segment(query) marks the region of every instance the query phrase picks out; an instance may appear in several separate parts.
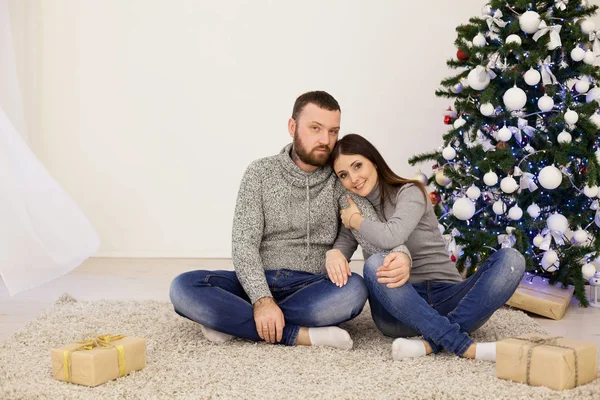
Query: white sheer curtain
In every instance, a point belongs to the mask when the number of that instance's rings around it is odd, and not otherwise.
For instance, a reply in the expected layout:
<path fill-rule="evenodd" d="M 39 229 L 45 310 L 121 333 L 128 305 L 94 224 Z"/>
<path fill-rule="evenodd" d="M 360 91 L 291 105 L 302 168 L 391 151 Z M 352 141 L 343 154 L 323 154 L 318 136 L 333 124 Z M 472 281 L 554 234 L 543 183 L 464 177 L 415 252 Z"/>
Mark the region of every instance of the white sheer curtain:
<path fill-rule="evenodd" d="M 9 0 L 0 0 L 0 276 L 11 295 L 34 287 L 65 274 L 80 264 L 99 249 L 99 238 L 88 220 L 75 203 L 46 170 L 28 146 L 22 87 L 33 87 L 28 79 L 35 80 L 35 76 L 29 73 L 36 70 L 36 66 L 21 66 L 20 71 L 25 71 L 19 78 L 12 31 L 27 32 L 28 26 L 11 30 L 9 8 Z M 18 18 L 19 23 L 27 22 L 32 28 L 38 23 L 35 8 L 36 0 L 10 4 L 21 9 L 28 6 L 34 7 L 21 15 L 29 19 Z M 30 129 L 38 129 L 39 125 L 33 121 L 29 124 Z M 29 45 L 35 45 L 37 38 L 29 38 Z M 27 52 L 35 52 L 35 48 L 21 49 Z M 36 57 L 23 57 L 31 63 Z M 26 44 L 27 40 L 16 40 L 21 45 Z M 36 95 L 32 91 L 26 98 Z M 42 132 L 29 132 L 38 135 Z"/>

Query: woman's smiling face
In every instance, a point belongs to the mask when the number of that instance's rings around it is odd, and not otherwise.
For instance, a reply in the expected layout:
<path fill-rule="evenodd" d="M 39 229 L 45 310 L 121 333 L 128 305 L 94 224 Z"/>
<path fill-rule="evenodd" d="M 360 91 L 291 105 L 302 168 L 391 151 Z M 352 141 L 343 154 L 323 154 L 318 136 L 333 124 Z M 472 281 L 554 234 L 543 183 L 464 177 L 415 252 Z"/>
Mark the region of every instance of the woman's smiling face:
<path fill-rule="evenodd" d="M 344 186 L 346 188 L 357 195 L 365 197 L 373 190 L 378 181 L 378 177 L 377 170 L 372 162 L 365 157 L 357 154 L 340 154 L 334 163 L 334 171 Z"/>

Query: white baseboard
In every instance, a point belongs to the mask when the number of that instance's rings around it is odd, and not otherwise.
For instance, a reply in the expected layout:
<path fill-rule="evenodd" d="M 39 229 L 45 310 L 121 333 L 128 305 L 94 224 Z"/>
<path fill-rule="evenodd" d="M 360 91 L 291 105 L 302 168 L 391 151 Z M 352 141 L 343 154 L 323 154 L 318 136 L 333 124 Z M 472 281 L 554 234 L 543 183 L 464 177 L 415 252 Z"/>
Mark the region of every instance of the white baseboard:
<path fill-rule="evenodd" d="M 182 252 L 159 252 L 137 251 L 100 251 L 91 256 L 91 258 L 158 258 L 185 259 L 231 259 L 231 255 L 218 254 L 196 253 L 192 252 L 188 253 Z"/>

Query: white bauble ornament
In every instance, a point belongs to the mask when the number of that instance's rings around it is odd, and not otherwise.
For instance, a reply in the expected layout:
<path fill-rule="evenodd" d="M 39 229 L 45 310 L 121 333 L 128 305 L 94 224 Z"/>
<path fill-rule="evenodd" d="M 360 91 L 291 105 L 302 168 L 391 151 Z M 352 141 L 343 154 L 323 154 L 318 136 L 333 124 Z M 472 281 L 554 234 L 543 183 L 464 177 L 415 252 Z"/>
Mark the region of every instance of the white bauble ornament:
<path fill-rule="evenodd" d="M 485 36 L 481 33 L 479 33 L 474 37 L 472 42 L 475 47 L 483 47 L 487 44 Z"/>
<path fill-rule="evenodd" d="M 490 83 L 490 77 L 487 72 L 481 73 L 477 68 L 470 71 L 467 77 L 468 82 L 470 87 L 475 90 L 481 91 L 488 87 Z"/>
<path fill-rule="evenodd" d="M 589 65 L 593 65 L 595 62 L 595 57 L 596 59 L 594 52 L 591 50 L 587 50 L 584 57 L 583 62 Z"/>
<path fill-rule="evenodd" d="M 457 129 L 465 125 L 466 124 L 466 120 L 461 117 L 454 121 L 453 126 L 456 130 Z"/>
<path fill-rule="evenodd" d="M 449 186 L 452 181 L 452 179 L 443 174 L 443 169 L 441 169 L 436 172 L 435 177 L 436 182 L 441 186 Z"/>
<path fill-rule="evenodd" d="M 584 193 L 586 197 L 591 198 L 593 198 L 597 196 L 599 192 L 599 190 L 598 186 L 591 186 L 586 185 L 583 190 Z"/>
<path fill-rule="evenodd" d="M 489 116 L 493 115 L 495 111 L 494 106 L 490 103 L 485 103 L 480 106 L 480 110 L 481 114 L 485 116 Z"/>
<path fill-rule="evenodd" d="M 492 13 L 492 9 L 490 4 L 486 4 L 482 9 L 482 14 L 483 16 L 487 16 L 491 14 Z"/>
<path fill-rule="evenodd" d="M 577 92 L 582 94 L 588 92 L 590 85 L 589 81 L 586 79 L 581 79 L 580 81 L 579 79 L 575 85 L 575 88 Z"/>
<path fill-rule="evenodd" d="M 524 107 L 527 101 L 527 96 L 525 92 L 521 89 L 515 86 L 514 87 L 506 91 L 503 96 L 503 101 L 506 106 L 510 111 L 514 111 L 519 110 Z"/>
<path fill-rule="evenodd" d="M 556 213 L 547 218 L 547 226 L 549 230 L 558 232 L 564 234 L 567 230 L 569 226 L 567 218 L 561 214 Z"/>
<path fill-rule="evenodd" d="M 576 62 L 578 62 L 582 61 L 585 57 L 586 52 L 580 47 L 576 47 L 571 51 L 570 55 L 572 60 Z"/>
<path fill-rule="evenodd" d="M 587 280 L 594 276 L 596 272 L 596 269 L 594 265 L 590 263 L 587 263 L 582 266 L 581 272 L 582 271 L 583 278 Z"/>
<path fill-rule="evenodd" d="M 600 114 L 596 113 L 595 113 L 590 117 L 590 121 L 595 124 L 596 127 L 600 129 Z"/>
<path fill-rule="evenodd" d="M 541 261 L 541 265 L 543 269 L 549 272 L 552 272 L 556 270 L 555 264 L 558 260 L 558 256 L 556 252 L 553 250 L 549 250 L 544 253 L 544 255 Z M 554 269 L 550 268 L 554 266 Z"/>
<path fill-rule="evenodd" d="M 583 19 L 585 20 L 580 21 L 581 30 L 583 34 L 590 35 L 588 34 L 595 30 L 595 24 L 592 20 L 588 19 Z"/>
<path fill-rule="evenodd" d="M 524 13 L 519 17 L 519 24 L 522 31 L 529 34 L 532 34 L 538 31 L 538 28 L 541 22 L 540 15 L 536 12 L 532 11 L 528 11 Z"/>
<path fill-rule="evenodd" d="M 473 200 L 475 200 L 479 198 L 481 194 L 481 191 L 477 186 L 473 185 L 469 187 L 466 192 L 467 197 Z"/>
<path fill-rule="evenodd" d="M 574 242 L 579 244 L 584 243 L 588 240 L 588 235 L 586 231 L 582 229 L 578 229 L 575 233 L 574 231 L 573 240 Z"/>
<path fill-rule="evenodd" d="M 498 180 L 498 175 L 495 173 L 491 171 L 487 173 L 486 173 L 483 178 L 485 184 L 489 186 L 493 186 L 497 184 Z"/>
<path fill-rule="evenodd" d="M 508 214 L 509 219 L 516 221 L 521 219 L 523 215 L 523 213 L 522 209 L 517 206 L 514 206 L 509 209 Z"/>
<path fill-rule="evenodd" d="M 539 172 L 538 176 L 538 180 L 541 185 L 545 188 L 550 190 L 555 189 L 561 185 L 562 181 L 562 174 L 559 169 L 554 166 L 546 166 Z"/>
<path fill-rule="evenodd" d="M 428 183 L 428 179 L 427 175 L 419 171 L 412 176 L 412 180 L 415 180 L 420 182 L 424 185 L 427 185 Z"/>
<path fill-rule="evenodd" d="M 567 144 L 571 143 L 572 139 L 572 135 L 568 132 L 566 131 L 562 131 L 557 137 L 557 139 L 558 143 L 563 144 Z"/>
<path fill-rule="evenodd" d="M 538 234 L 538 235 L 534 237 L 533 242 L 534 246 L 535 246 L 539 248 L 544 240 L 544 237 L 542 235 Z"/>
<path fill-rule="evenodd" d="M 527 208 L 527 212 L 532 218 L 536 218 L 540 216 L 541 211 L 540 207 L 535 203 L 533 203 Z"/>
<path fill-rule="evenodd" d="M 564 116 L 564 119 L 567 124 L 572 125 L 576 124 L 579 118 L 579 115 L 575 111 L 568 109 Z"/>
<path fill-rule="evenodd" d="M 538 108 L 543 112 L 548 112 L 552 110 L 554 106 L 554 101 L 551 97 L 546 94 L 544 96 L 540 97 L 537 104 L 538 104 Z"/>
<path fill-rule="evenodd" d="M 514 34 L 510 34 L 506 39 L 505 43 L 508 44 L 514 43 L 518 45 L 519 47 L 522 43 L 522 40 L 519 35 Z"/>
<path fill-rule="evenodd" d="M 474 215 L 475 211 L 475 204 L 468 198 L 463 197 L 458 199 L 454 202 L 452 210 L 455 217 L 460 220 L 468 220 Z"/>
<path fill-rule="evenodd" d="M 449 146 L 445 148 L 444 149 L 442 153 L 443 158 L 449 161 L 450 160 L 454 159 L 456 156 L 456 152 L 454 148 L 450 146 Z"/>
<path fill-rule="evenodd" d="M 497 133 L 497 137 L 499 141 L 508 142 L 512 137 L 512 132 L 505 124 Z"/>
<path fill-rule="evenodd" d="M 524 79 L 526 83 L 530 86 L 534 86 L 538 84 L 540 82 L 541 78 L 541 74 L 536 70 L 532 68 L 530 68 L 524 75 Z"/>
<path fill-rule="evenodd" d="M 453 93 L 458 94 L 462 92 L 463 88 L 462 84 L 458 83 L 452 87 L 451 90 Z"/>
<path fill-rule="evenodd" d="M 600 103 L 600 87 L 594 87 L 587 92 L 586 97 L 586 102 L 589 103 L 595 100 Z"/>
<path fill-rule="evenodd" d="M 514 192 L 518 189 L 519 186 L 516 181 L 512 176 L 509 176 L 502 179 L 500 185 L 502 191 L 508 194 L 510 194 Z"/>
<path fill-rule="evenodd" d="M 506 206 L 504 202 L 500 200 L 499 200 L 494 203 L 492 208 L 493 208 L 494 213 L 498 215 L 504 214 L 506 211 Z"/>

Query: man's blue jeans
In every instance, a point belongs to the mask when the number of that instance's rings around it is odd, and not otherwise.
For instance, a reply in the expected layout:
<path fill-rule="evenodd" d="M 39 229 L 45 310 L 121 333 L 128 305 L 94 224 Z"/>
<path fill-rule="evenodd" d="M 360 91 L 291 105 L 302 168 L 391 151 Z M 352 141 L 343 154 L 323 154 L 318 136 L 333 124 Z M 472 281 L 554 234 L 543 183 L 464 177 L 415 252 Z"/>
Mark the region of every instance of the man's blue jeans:
<path fill-rule="evenodd" d="M 284 314 L 285 324 L 281 344 L 294 346 L 300 327 L 315 327 L 339 325 L 358 316 L 366 303 L 368 293 L 363 278 L 353 273 L 344 287 L 338 287 L 330 281 L 326 274 L 313 274 L 305 272 L 283 269 L 264 272 L 274 299 Z M 174 279 L 170 289 L 170 298 L 176 312 L 182 316 L 215 330 L 238 337 L 258 341 L 262 341 L 257 332 L 253 315 L 253 308 L 234 271 L 198 271 L 185 272 Z"/>
<path fill-rule="evenodd" d="M 383 263 L 384 256 L 380 254 L 372 255 L 364 265 L 364 278 L 369 290 L 369 299 L 373 320 L 380 331 L 385 335 L 393 337 L 406 337 L 422 335 L 435 353 L 445 349 L 460 356 L 470 347 L 473 341 L 468 334 L 482 326 L 498 308 L 505 304 L 517 288 L 525 270 L 525 259 L 519 252 L 508 247 L 498 250 L 483 263 L 472 276 L 459 283 L 430 281 L 414 284 L 408 283 L 398 288 L 387 288 L 386 284 L 377 283 L 376 271 Z"/>

